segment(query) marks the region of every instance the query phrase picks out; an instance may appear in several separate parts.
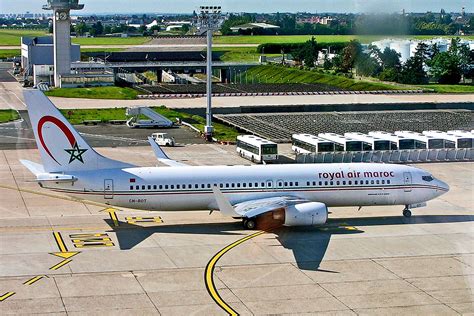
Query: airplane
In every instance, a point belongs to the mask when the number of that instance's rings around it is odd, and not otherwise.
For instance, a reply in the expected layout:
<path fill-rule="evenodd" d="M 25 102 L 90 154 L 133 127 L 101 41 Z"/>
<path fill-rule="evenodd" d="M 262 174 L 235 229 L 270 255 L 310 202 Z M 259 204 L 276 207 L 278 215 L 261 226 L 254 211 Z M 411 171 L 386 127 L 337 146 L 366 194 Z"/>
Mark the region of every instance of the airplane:
<path fill-rule="evenodd" d="M 223 215 L 241 219 L 245 229 L 255 229 L 260 222 L 266 220 L 274 221 L 286 226 L 323 225 L 328 220 L 328 207 L 349 206 L 404 205 L 403 216 L 411 217 L 411 208 L 425 206 L 426 202 L 449 191 L 449 186 L 422 169 L 403 165 L 368 163 L 294 164 L 235 166 L 192 166 L 170 159 L 150 137 L 149 142 L 159 162 L 165 165 L 160 167 L 141 167 L 102 156 L 89 145 L 42 92 L 37 90 L 25 90 L 24 95 L 42 164 L 24 160 L 20 161 L 35 175 L 40 187 L 80 199 L 103 203 L 117 207 L 156 211 L 219 210 Z"/>

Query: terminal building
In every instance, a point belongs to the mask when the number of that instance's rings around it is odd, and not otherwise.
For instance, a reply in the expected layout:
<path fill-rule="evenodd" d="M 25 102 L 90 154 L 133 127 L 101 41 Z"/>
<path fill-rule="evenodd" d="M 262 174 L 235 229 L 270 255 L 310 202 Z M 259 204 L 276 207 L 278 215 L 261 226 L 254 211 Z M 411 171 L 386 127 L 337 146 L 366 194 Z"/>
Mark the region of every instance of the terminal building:
<path fill-rule="evenodd" d="M 54 66 L 54 45 L 52 36 L 45 36 L 41 37 L 21 37 L 21 65 L 26 76 L 33 76 L 34 65 Z M 71 44 L 70 51 L 71 57 L 71 61 L 80 61 L 81 56 L 80 49 L 80 45 L 76 44 Z"/>
<path fill-rule="evenodd" d="M 42 37 L 21 37 L 21 66 L 23 70 L 24 79 L 31 80 L 34 85 L 40 83 L 47 83 L 52 86 L 54 83 L 54 45 L 52 36 L 46 36 Z M 112 70 L 105 67 L 104 63 L 96 62 L 81 62 L 80 44 L 71 44 L 70 49 L 71 59 L 70 74 L 64 74 L 60 75 L 59 87 L 75 87 L 96 86 L 113 85 L 115 81 L 114 75 Z"/>

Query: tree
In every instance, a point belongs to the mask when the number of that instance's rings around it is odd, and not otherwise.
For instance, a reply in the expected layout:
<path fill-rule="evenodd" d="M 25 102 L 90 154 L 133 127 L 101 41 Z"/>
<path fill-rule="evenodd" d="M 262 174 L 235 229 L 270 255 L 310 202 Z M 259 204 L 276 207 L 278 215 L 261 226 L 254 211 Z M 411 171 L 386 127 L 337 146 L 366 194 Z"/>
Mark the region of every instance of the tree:
<path fill-rule="evenodd" d="M 184 24 L 181 29 L 181 33 L 184 35 L 189 32 L 190 28 L 188 24 Z"/>
<path fill-rule="evenodd" d="M 416 49 L 416 53 L 415 51 L 414 57 L 420 59 L 423 64 L 426 64 L 427 62 L 431 57 L 431 50 L 428 44 L 424 43 L 425 42 L 421 42 L 417 45 Z"/>
<path fill-rule="evenodd" d="M 425 70 L 424 69 L 423 61 L 420 56 L 414 56 L 409 58 L 405 63 L 402 68 L 400 75 L 399 82 L 406 84 L 424 84 L 428 83 L 429 79 Z"/>
<path fill-rule="evenodd" d="M 316 66 L 315 65 L 315 60 L 317 60 L 319 51 L 317 43 L 314 37 L 311 38 L 311 39 L 304 43 L 302 47 L 294 53 L 297 60 L 302 61 L 304 61 L 305 66 L 312 67 Z"/>
<path fill-rule="evenodd" d="M 432 75 L 439 83 L 444 84 L 458 84 L 461 78 L 462 71 L 461 70 L 459 59 L 456 55 L 454 55 L 449 52 L 441 52 L 435 56 L 431 64 L 430 71 Z"/>
<path fill-rule="evenodd" d="M 365 53 L 361 53 L 357 59 L 355 63 L 356 72 L 358 75 L 365 76 L 376 76 L 380 72 L 381 68 L 376 59 Z"/>
<path fill-rule="evenodd" d="M 397 71 L 399 71 L 401 67 L 401 64 L 400 59 L 401 55 L 394 50 L 387 47 L 386 47 L 383 52 L 381 52 L 379 56 L 381 63 L 383 69 L 393 69 Z"/>
<path fill-rule="evenodd" d="M 109 25 L 108 25 L 104 27 L 104 34 L 110 34 L 112 31 L 112 27 Z"/>
<path fill-rule="evenodd" d="M 91 34 L 94 33 L 94 35 L 99 35 L 103 34 L 104 30 L 102 23 L 99 21 L 93 24 L 91 29 Z M 92 32 L 93 29 L 94 32 Z"/>
<path fill-rule="evenodd" d="M 359 56 L 361 54 L 362 50 L 361 44 L 357 41 L 355 40 L 351 40 L 345 48 L 343 49 L 342 54 L 342 58 L 341 71 L 346 73 L 351 71 L 354 66 L 355 62 Z"/>
<path fill-rule="evenodd" d="M 89 27 L 83 22 L 79 22 L 81 23 L 76 24 L 75 29 L 76 34 L 80 36 L 84 35 L 87 31 L 88 33 Z"/>

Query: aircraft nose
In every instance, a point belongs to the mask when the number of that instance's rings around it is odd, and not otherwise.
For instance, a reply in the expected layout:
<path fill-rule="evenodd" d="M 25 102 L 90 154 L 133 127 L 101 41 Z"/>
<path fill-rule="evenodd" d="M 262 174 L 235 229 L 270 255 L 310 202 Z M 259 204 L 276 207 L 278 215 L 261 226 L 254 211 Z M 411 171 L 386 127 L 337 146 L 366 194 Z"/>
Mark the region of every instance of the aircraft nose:
<path fill-rule="evenodd" d="M 448 192 L 450 188 L 448 184 L 445 182 L 438 179 L 437 180 L 437 185 L 440 191 L 442 191 L 444 193 Z"/>

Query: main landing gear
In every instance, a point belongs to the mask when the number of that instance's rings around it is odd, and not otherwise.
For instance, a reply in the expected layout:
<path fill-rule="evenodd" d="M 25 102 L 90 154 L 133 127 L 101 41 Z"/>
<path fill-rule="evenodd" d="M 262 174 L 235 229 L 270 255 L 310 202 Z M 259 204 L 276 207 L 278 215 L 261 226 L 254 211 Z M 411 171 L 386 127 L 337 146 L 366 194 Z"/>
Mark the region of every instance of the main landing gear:
<path fill-rule="evenodd" d="M 408 205 L 406 205 L 403 211 L 403 216 L 406 218 L 410 218 L 412 214 L 409 208 L 408 209 Z"/>
<path fill-rule="evenodd" d="M 243 218 L 243 227 L 246 229 L 251 230 L 255 229 L 256 225 L 256 219 L 254 218 Z"/>

